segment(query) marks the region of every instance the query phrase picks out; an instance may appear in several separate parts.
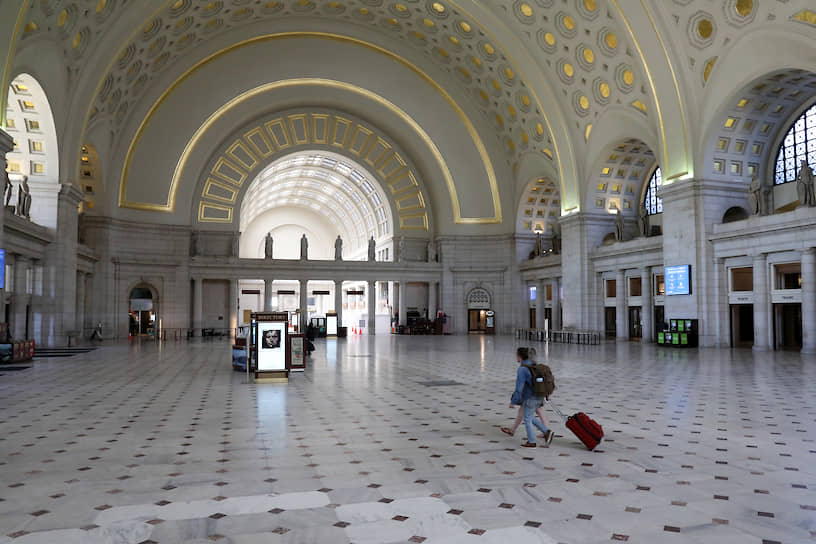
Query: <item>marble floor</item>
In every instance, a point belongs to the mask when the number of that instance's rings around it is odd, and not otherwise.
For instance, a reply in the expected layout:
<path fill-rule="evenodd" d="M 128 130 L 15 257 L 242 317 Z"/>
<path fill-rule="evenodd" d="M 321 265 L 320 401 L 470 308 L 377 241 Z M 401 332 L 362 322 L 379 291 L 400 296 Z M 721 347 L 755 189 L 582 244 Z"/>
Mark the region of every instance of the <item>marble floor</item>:
<path fill-rule="evenodd" d="M 515 417 L 507 402 L 514 383 L 516 341 L 508 337 L 364 337 L 319 342 L 307 372 L 293 375 L 289 384 L 246 384 L 244 374 L 231 370 L 229 345 L 222 341 L 115 344 L 72 358 L 39 359 L 27 370 L 0 372 L 0 543 L 226 543 L 595 543 L 614 541 L 653 543 L 816 543 L 816 356 L 724 350 L 674 351 L 632 343 L 538 347 L 539 360 L 546 360 L 557 378 L 554 399 L 565 412 L 584 410 L 603 425 L 607 439 L 593 452 L 587 451 L 549 410 L 547 415 L 558 435 L 550 447 L 522 448 L 523 426 L 512 439 L 499 431 Z"/>

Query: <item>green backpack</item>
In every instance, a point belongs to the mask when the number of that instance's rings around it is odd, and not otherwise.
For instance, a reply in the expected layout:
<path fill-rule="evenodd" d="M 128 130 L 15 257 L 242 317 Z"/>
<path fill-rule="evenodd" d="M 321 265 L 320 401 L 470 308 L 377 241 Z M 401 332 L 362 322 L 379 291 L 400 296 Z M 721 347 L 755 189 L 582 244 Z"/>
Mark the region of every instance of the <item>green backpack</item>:
<path fill-rule="evenodd" d="M 531 371 L 532 379 L 532 391 L 534 396 L 540 398 L 549 398 L 555 388 L 554 377 L 549 366 L 542 364 L 532 364 L 534 365 L 522 364 Z"/>

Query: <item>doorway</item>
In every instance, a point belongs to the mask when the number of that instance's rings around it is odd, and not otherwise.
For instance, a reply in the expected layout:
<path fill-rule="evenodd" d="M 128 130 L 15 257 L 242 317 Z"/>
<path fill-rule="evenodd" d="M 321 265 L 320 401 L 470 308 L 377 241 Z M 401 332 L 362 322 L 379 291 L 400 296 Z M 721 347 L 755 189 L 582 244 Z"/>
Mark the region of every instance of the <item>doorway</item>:
<path fill-rule="evenodd" d="M 536 328 L 536 308 L 529 308 L 529 328 Z"/>
<path fill-rule="evenodd" d="M 731 347 L 741 347 L 745 348 L 753 346 L 754 336 L 754 327 L 753 304 L 735 304 L 730 306 L 731 328 Z"/>
<path fill-rule="evenodd" d="M 665 317 L 664 306 L 654 306 L 654 337 L 657 338 L 657 334 L 663 331 L 668 328 L 665 322 Z"/>
<path fill-rule="evenodd" d="M 604 311 L 605 315 L 605 334 L 606 338 L 616 338 L 616 307 L 605 307 Z"/>
<path fill-rule="evenodd" d="M 774 304 L 774 337 L 776 349 L 785 350 L 799 350 L 802 346 L 802 315 L 800 303 L 786 303 L 784 304 Z"/>
<path fill-rule="evenodd" d="M 481 332 L 483 333 L 487 331 L 487 310 L 480 310 L 472 309 L 468 311 L 468 332 Z"/>
<path fill-rule="evenodd" d="M 153 293 L 151 289 L 147 287 L 137 287 L 132 289 L 129 295 L 129 335 L 133 336 L 146 335 L 153 335 L 156 321 Z"/>
<path fill-rule="evenodd" d="M 641 307 L 629 307 L 629 339 L 642 339 L 641 311 Z"/>

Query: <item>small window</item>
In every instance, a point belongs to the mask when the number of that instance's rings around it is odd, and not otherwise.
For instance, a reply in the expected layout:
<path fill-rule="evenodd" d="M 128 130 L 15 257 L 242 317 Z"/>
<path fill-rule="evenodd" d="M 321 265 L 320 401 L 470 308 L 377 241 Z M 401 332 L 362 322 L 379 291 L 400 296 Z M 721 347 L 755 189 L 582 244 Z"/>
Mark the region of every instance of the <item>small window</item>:
<path fill-rule="evenodd" d="M 529 289 L 529 299 L 531 302 L 537 300 L 537 290 L 536 286 L 530 286 Z"/>
<path fill-rule="evenodd" d="M 32 174 L 36 174 L 40 175 L 44 174 L 45 170 L 44 164 L 35 162 L 31 162 L 31 170 Z"/>
<path fill-rule="evenodd" d="M 32 120 L 27 120 L 28 128 L 31 131 L 36 131 L 40 130 L 40 125 L 38 121 Z"/>
<path fill-rule="evenodd" d="M 39 141 L 32 141 L 30 142 L 31 146 L 31 152 L 36 153 L 42 153 L 44 149 L 43 142 Z"/>
<path fill-rule="evenodd" d="M 605 280 L 605 286 L 606 298 L 616 298 L 616 280 Z"/>
<path fill-rule="evenodd" d="M 776 162 L 774 184 L 780 184 L 795 181 L 801 167 L 801 161 L 805 160 L 811 168 L 816 167 L 816 103 L 809 107 L 790 127 L 778 150 Z"/>
<path fill-rule="evenodd" d="M 660 168 L 657 167 L 650 178 L 644 199 L 644 204 L 649 215 L 653 215 L 662 213 L 662 199 L 657 196 L 657 191 L 662 185 L 662 173 Z"/>
<path fill-rule="evenodd" d="M 665 296 L 665 286 L 664 275 L 660 274 L 655 276 L 655 292 L 657 296 Z"/>

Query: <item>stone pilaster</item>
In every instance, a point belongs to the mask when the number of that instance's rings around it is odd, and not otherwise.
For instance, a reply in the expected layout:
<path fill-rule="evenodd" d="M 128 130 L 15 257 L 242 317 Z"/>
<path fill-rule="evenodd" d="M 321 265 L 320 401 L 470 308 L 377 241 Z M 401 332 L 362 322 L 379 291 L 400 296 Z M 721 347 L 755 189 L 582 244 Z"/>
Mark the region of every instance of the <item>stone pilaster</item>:
<path fill-rule="evenodd" d="M 399 320 L 399 325 L 407 325 L 407 305 L 406 282 L 401 280 L 398 287 Z"/>
<path fill-rule="evenodd" d="M 649 343 L 654 341 L 654 326 L 653 311 L 652 288 L 651 267 L 641 267 L 641 307 L 642 335 L 642 343 Z"/>
<path fill-rule="evenodd" d="M 343 296 L 342 292 L 343 280 L 334 280 L 334 311 L 336 312 L 337 316 L 338 327 L 343 326 Z M 392 295 L 389 289 L 389 297 Z"/>
<path fill-rule="evenodd" d="M 617 339 L 628 339 L 628 332 L 627 321 L 628 313 L 626 281 L 625 271 L 621 269 L 616 272 L 616 335 Z"/>
<path fill-rule="evenodd" d="M 268 278 L 264 280 L 264 298 L 263 311 L 268 312 L 272 311 L 272 302 L 274 294 L 273 287 L 273 278 Z"/>
<path fill-rule="evenodd" d="M 7 182 L 6 163 L 5 155 L 13 149 L 13 138 L 0 128 L 0 186 L 2 186 L 4 191 Z M 4 237 L 5 212 L 4 199 L 4 195 L 0 195 L 0 248 L 5 248 Z M 0 288 L 0 306 L 5 299 L 4 289 Z"/>
<path fill-rule="evenodd" d="M 770 314 L 771 308 L 769 287 L 767 258 L 766 254 L 762 253 L 754 256 L 753 260 L 754 318 L 754 337 L 753 350 L 758 351 L 767 351 L 770 347 L 769 339 L 770 337 Z"/>
<path fill-rule="evenodd" d="M 718 334 L 717 325 L 714 317 L 718 309 L 715 289 L 713 248 L 709 240 L 714 225 L 721 223 L 724 212 L 734 206 L 745 206 L 745 192 L 736 190 L 732 181 L 721 181 L 689 179 L 675 181 L 662 187 L 659 194 L 663 201 L 663 254 L 665 266 L 691 265 L 691 294 L 666 296 L 664 303 L 666 319 L 677 318 L 698 319 L 700 346 L 710 346 L 716 343 Z"/>
<path fill-rule="evenodd" d="M 802 251 L 801 262 L 801 275 L 802 279 L 801 292 L 802 301 L 801 305 L 802 317 L 802 336 L 803 340 L 802 353 L 816 353 L 816 248 L 810 248 Z"/>
<path fill-rule="evenodd" d="M 371 335 L 375 334 L 376 322 L 376 282 L 369 280 L 367 283 L 366 293 L 367 297 L 367 314 L 368 318 L 367 325 L 367 334 Z"/>
<path fill-rule="evenodd" d="M 66 331 L 74 330 L 76 321 L 76 289 L 78 214 L 78 206 L 84 196 L 74 184 L 66 183 L 60 187 L 57 210 L 57 226 L 54 247 L 48 252 L 47 261 L 48 275 L 53 287 L 54 315 L 53 325 L 48 332 L 47 342 L 49 346 L 63 345 L 67 344 Z"/>
<path fill-rule="evenodd" d="M 309 321 L 308 318 L 308 280 L 301 279 L 299 282 L 299 302 L 300 314 L 299 333 L 305 333 Z"/>
<path fill-rule="evenodd" d="M 545 322 L 546 289 L 546 283 L 542 280 L 538 280 L 536 283 L 536 320 L 535 327 L 540 329 L 544 328 Z M 548 324 L 551 329 L 553 328 L 552 323 Z"/>
<path fill-rule="evenodd" d="M 561 260 L 564 295 L 563 300 L 563 328 L 591 329 L 595 313 L 602 312 L 602 306 L 599 307 L 591 286 L 593 280 L 589 256 L 590 250 L 600 244 L 605 232 L 610 228 L 609 218 L 585 213 L 577 213 L 563 216 L 559 221 L 562 233 L 562 247 Z"/>
<path fill-rule="evenodd" d="M 562 312 L 561 295 L 561 278 L 556 278 L 551 281 L 552 295 L 551 307 L 552 319 L 552 323 L 549 325 L 552 330 L 562 330 L 561 316 Z"/>

